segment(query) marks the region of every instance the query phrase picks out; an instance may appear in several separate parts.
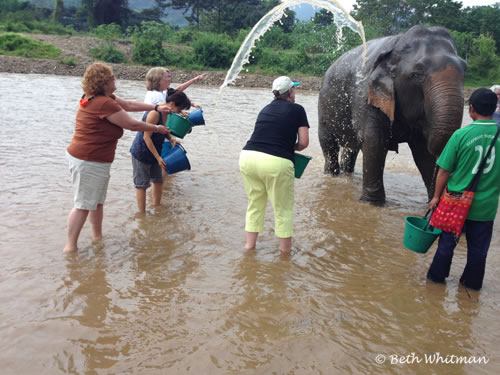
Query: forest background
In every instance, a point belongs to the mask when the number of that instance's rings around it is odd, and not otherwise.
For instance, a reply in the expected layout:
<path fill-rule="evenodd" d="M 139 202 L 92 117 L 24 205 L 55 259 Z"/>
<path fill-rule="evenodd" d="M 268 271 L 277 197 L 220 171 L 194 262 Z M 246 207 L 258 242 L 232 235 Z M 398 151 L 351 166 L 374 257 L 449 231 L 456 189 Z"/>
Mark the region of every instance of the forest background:
<path fill-rule="evenodd" d="M 63 64 L 76 64 L 73 58 L 62 59 L 57 48 L 29 38 L 29 34 L 79 35 L 97 37 L 99 41 L 89 52 L 91 57 L 111 63 L 154 66 L 165 66 L 187 70 L 227 70 L 245 37 L 262 16 L 279 3 L 278 0 L 25 0 L 1 0 L 0 5 L 0 54 L 50 59 L 60 59 Z M 450 0 L 357 0 L 351 12 L 352 16 L 363 23 L 367 40 L 382 36 L 398 34 L 417 24 L 446 27 L 454 35 L 459 55 L 468 62 L 465 85 L 470 86 L 489 86 L 500 81 L 500 57 L 496 54 L 500 49 L 500 2 L 490 6 L 463 7 L 461 2 Z M 330 13 L 321 9 L 310 19 L 302 21 L 294 10 L 287 10 L 286 15 L 257 42 L 250 63 L 244 67 L 248 72 L 269 75 L 277 74 L 322 76 L 336 58 L 361 43 L 360 37 L 349 29 L 337 30 Z M 128 59 L 115 45 L 124 40 L 133 43 L 132 54 Z"/>

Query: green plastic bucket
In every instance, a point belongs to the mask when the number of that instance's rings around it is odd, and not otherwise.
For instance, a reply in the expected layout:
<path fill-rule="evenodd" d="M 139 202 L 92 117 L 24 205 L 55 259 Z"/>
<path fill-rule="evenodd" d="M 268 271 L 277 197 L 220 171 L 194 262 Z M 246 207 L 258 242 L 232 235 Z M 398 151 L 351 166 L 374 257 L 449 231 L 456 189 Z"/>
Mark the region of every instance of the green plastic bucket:
<path fill-rule="evenodd" d="M 294 153 L 294 160 L 295 174 L 295 178 L 300 178 L 302 175 L 312 157 L 303 155 L 298 153 Z"/>
<path fill-rule="evenodd" d="M 429 225 L 429 220 L 425 217 L 406 216 L 405 219 L 405 229 L 403 243 L 405 247 L 412 251 L 425 254 L 429 249 L 435 240 L 441 233 L 442 231 Z"/>
<path fill-rule="evenodd" d="M 192 124 L 189 119 L 180 115 L 176 113 L 169 113 L 166 125 L 170 130 L 173 135 L 182 139 L 192 128 Z"/>

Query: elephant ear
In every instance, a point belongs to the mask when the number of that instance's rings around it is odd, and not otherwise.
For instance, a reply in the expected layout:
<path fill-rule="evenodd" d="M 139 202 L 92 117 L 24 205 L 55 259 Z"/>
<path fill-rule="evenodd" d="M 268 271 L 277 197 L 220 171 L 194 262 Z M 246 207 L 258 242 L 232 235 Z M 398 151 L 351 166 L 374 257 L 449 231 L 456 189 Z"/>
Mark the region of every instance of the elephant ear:
<path fill-rule="evenodd" d="M 370 75 L 368 80 L 367 99 L 368 104 L 378 108 L 383 112 L 384 112 L 391 122 L 394 120 L 395 102 L 394 86 L 389 67 L 388 60 L 392 52 L 386 52 L 380 55 L 379 55 L 374 65 L 374 68 Z"/>

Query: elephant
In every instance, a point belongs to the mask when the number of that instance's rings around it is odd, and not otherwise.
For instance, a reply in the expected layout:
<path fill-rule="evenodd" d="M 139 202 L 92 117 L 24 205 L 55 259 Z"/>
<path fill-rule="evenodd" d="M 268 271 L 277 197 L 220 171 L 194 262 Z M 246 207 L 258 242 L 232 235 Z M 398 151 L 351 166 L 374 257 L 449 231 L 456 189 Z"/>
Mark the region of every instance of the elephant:
<path fill-rule="evenodd" d="M 332 64 L 323 77 L 318 102 L 318 136 L 325 160 L 324 170 L 326 174 L 352 173 L 359 151 L 363 153 L 363 175 L 361 200 L 377 205 L 384 205 L 386 196 L 383 181 L 385 159 L 388 151 L 398 151 L 398 143 L 408 143 L 414 160 L 426 187 L 430 200 L 434 193 L 436 160 L 450 137 L 461 125 L 464 107 L 463 82 L 467 66 L 465 61 L 457 55 L 456 45 L 449 31 L 441 27 L 425 27 L 418 25 L 401 34 L 379 38 L 368 42 L 365 62 L 363 64 L 363 45 L 345 53 Z"/>

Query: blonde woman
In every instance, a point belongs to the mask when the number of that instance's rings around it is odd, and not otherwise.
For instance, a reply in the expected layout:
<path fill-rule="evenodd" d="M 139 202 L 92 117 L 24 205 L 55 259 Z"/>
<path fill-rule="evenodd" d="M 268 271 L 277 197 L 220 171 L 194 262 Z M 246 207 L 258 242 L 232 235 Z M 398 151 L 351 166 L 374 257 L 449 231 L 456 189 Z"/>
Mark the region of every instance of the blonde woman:
<path fill-rule="evenodd" d="M 166 96 L 173 94 L 175 92 L 183 92 L 188 87 L 194 83 L 202 80 L 206 76 L 203 74 L 199 75 L 185 82 L 177 87 L 176 89 L 170 88 L 171 80 L 171 72 L 167 69 L 160 67 L 154 67 L 149 70 L 146 75 L 146 84 L 147 92 L 144 101 L 145 103 L 156 104 L 165 102 Z"/>

